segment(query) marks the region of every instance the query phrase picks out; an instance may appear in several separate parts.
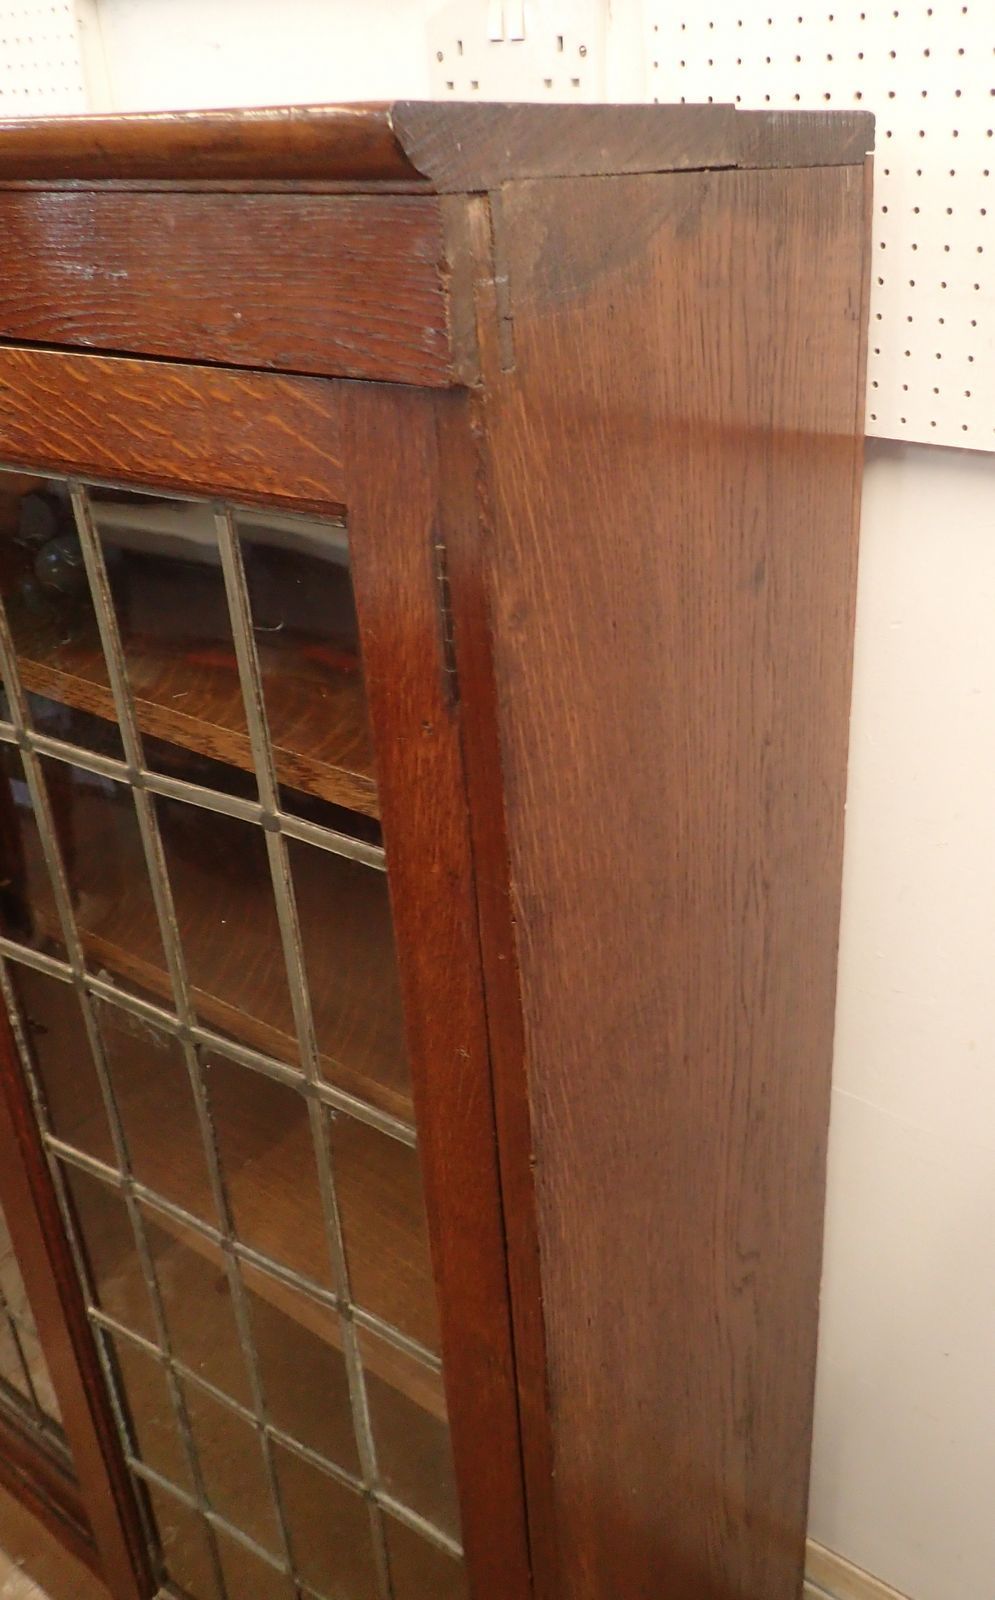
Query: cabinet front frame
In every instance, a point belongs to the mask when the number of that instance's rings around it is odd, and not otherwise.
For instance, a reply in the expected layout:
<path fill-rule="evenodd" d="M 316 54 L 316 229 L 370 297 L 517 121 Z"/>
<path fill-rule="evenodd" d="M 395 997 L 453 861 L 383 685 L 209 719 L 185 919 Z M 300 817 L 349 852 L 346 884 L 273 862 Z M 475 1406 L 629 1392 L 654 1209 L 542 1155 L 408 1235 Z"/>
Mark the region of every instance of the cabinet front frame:
<path fill-rule="evenodd" d="M 0 463 L 14 468 L 188 495 L 217 496 L 346 518 L 374 745 L 431 1246 L 442 1328 L 442 1347 L 467 1568 L 473 1600 L 526 1600 L 531 1592 L 504 1231 L 460 724 L 441 576 L 446 569 L 439 515 L 441 412 L 451 429 L 463 397 L 394 385 L 284 376 L 152 361 L 0 347 Z M 110 1575 L 117 1600 L 149 1593 L 137 1553 L 131 1574 Z M 22 1116 L 33 1115 L 7 1040 L 7 1083 Z M 54 1212 L 37 1213 L 49 1250 L 65 1248 Z M 127 1509 L 113 1508 L 103 1486 L 104 1513 L 119 1524 Z"/>

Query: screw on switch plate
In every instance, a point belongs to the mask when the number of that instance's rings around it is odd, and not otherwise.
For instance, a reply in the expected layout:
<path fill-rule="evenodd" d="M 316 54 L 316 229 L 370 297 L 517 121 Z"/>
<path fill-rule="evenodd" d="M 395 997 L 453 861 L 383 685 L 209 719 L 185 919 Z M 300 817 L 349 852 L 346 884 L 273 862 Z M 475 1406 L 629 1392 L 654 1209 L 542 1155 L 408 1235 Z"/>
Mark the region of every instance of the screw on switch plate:
<path fill-rule="evenodd" d="M 601 0 L 507 0 L 489 0 L 485 13 L 477 0 L 451 0 L 436 11 L 428 24 L 429 61 L 433 90 L 441 97 L 499 100 L 595 100 L 604 98 L 608 5 Z"/>

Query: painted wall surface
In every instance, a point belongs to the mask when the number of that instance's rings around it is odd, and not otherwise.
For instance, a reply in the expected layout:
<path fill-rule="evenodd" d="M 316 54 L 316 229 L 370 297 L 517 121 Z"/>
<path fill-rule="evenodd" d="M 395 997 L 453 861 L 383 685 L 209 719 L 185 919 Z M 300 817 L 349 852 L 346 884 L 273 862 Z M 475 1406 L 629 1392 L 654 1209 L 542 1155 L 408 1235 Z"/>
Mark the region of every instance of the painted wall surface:
<path fill-rule="evenodd" d="M 986 1600 L 995 1593 L 995 747 L 995 456 L 875 441 L 868 446 L 863 512 L 817 1418 L 811 1513 L 812 1536 L 919 1600 Z"/>
<path fill-rule="evenodd" d="M 862 537 L 825 1276 L 811 1516 L 812 1536 L 918 1600 L 992 1600 L 995 1595 L 995 896 L 995 456 L 874 441 L 868 447 Z M 103 102 L 118 110 L 429 94 L 440 28 L 495 25 L 511 1 L 362 0 L 87 0 L 94 5 L 106 75 Z M 613 0 L 608 38 L 641 47 L 640 0 Z M 648 80 L 635 56 L 621 74 L 619 48 L 606 79 L 614 93 L 643 97 Z M 952 27 L 962 7 L 933 0 Z"/>

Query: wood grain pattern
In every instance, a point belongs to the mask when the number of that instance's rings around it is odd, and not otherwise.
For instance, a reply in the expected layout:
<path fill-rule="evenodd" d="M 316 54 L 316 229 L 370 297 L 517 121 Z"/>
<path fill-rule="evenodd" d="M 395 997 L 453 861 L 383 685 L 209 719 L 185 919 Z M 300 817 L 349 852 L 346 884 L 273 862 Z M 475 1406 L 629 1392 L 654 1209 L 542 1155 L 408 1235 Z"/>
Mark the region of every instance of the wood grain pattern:
<path fill-rule="evenodd" d="M 438 540 L 437 510 L 441 474 L 432 401 L 412 392 L 371 385 L 349 390 L 350 530 L 354 580 L 376 754 L 410 1057 L 435 1275 L 439 1290 L 446 1386 L 461 1504 L 463 1537 L 473 1600 L 528 1600 L 530 1591 L 503 1225 L 458 712 L 446 666 L 434 547 Z M 459 396 L 439 393 L 435 404 L 447 412 L 460 405 Z M 381 471 L 384 439 L 391 440 L 392 472 Z"/>
<path fill-rule="evenodd" d="M 836 165 L 862 159 L 873 144 L 873 116 L 862 112 L 792 114 L 776 123 L 765 114 L 743 113 L 731 105 L 572 105 L 492 104 L 476 102 L 397 102 L 391 110 L 394 129 L 411 161 L 439 193 L 494 190 L 507 182 L 530 178 L 656 172 L 728 166 Z"/>
<path fill-rule="evenodd" d="M 505 1226 L 515 1234 L 507 1259 L 513 1306 L 517 1382 L 533 1571 L 555 1571 L 555 1521 L 552 1502 L 553 1475 L 542 1284 L 536 1224 L 534 1144 L 527 1082 L 523 1071 L 524 1035 L 507 835 L 506 803 L 494 663 L 494 618 L 491 570 L 495 559 L 493 506 L 480 444 L 486 437 L 486 392 L 440 406 L 440 435 L 445 464 L 440 510 L 454 616 L 455 655 L 465 714 L 462 726 L 481 939 L 486 979 L 486 999 Z M 485 372 L 491 375 L 502 368 L 502 303 L 497 294 L 490 209 L 484 197 L 474 197 L 461 221 L 461 251 L 467 258 L 468 291 L 479 309 L 479 344 Z"/>
<path fill-rule="evenodd" d="M 815 1352 L 840 879 L 856 542 L 853 493 L 865 230 L 863 167 L 817 172 L 727 173 L 512 185 L 502 195 L 503 240 L 514 328 L 515 372 L 487 366 L 487 449 L 493 506 L 493 641 L 515 940 L 525 1029 L 523 1072 L 531 1109 L 548 1368 L 555 1566 L 535 1570 L 543 1599 L 794 1600 L 801 1588 Z M 529 1217 L 508 1213 L 509 1250 L 528 1249 Z M 501 861 L 481 857 L 477 875 L 501 872 Z"/>
<path fill-rule="evenodd" d="M 104 179 L 114 177 L 156 178 L 181 174 L 193 178 L 222 178 L 236 176 L 295 178 L 324 177 L 384 181 L 418 178 L 393 133 L 388 104 L 358 104 L 320 107 L 289 107 L 98 116 L 16 119 L 0 122 L 0 173 L 3 177 Z"/>
<path fill-rule="evenodd" d="M 137 1514 L 76 1275 L 5 1009 L 0 1014 L 0 1198 L 30 1298 L 53 1381 L 100 1560 L 101 1572 L 115 1600 L 147 1600 L 152 1591 Z"/>
<path fill-rule="evenodd" d="M 236 372 L 208 367 L 27 349 L 14 346 L 0 348 L 0 462 L 196 494 L 226 493 L 252 503 L 275 503 L 332 514 L 344 508 L 344 475 L 340 438 L 340 403 L 335 386 L 322 380 Z"/>
<path fill-rule="evenodd" d="M 283 736 L 273 744 L 278 782 L 373 817 L 379 813 L 363 685 L 359 673 L 337 673 L 297 661 L 290 671 L 266 673 L 266 697 L 271 726 L 280 728 Z M 129 677 L 141 732 L 212 759 L 227 762 L 248 773 L 254 770 L 235 665 L 207 660 L 192 672 L 184 647 L 151 638 L 129 653 Z M 116 715 L 94 618 L 78 619 L 72 631 L 60 626 L 58 614 L 24 608 L 13 594 L 7 601 L 25 689 L 113 722 Z M 264 667 L 283 664 L 275 650 L 268 653 L 265 638 L 258 643 Z"/>
<path fill-rule="evenodd" d="M 431 197 L 171 194 L 0 192 L 0 338 L 259 368 L 446 386 L 452 380 L 438 200 Z"/>
<path fill-rule="evenodd" d="M 833 165 L 861 159 L 872 146 L 873 117 L 861 112 L 800 113 L 792 124 L 780 126 L 766 145 L 733 105 L 531 105 L 448 101 L 443 103 L 410 101 L 370 105 L 282 108 L 16 120 L 0 123 L 0 181 L 78 179 L 350 179 L 356 182 L 426 182 L 437 192 L 479 192 L 527 177 L 591 175 L 726 166 L 745 165 Z"/>
<path fill-rule="evenodd" d="M 863 115 L 739 113 L 728 107 L 407 105 L 17 124 L 0 140 L 0 206 L 34 249 L 44 219 L 61 238 L 58 257 L 37 272 L 16 261 L 0 296 L 45 339 L 176 340 L 201 360 L 305 359 L 387 363 L 427 385 L 359 383 L 36 349 L 0 348 L 0 462 L 347 516 L 374 743 L 464 1534 L 474 1600 L 797 1600 L 802 1581 L 835 972 L 855 558 L 871 120 Z M 278 943 L 243 841 L 217 875 L 167 829 L 196 1004 L 211 1022 L 293 1060 L 289 999 L 266 965 Z M 406 186 L 409 225 L 386 228 L 376 284 L 442 283 L 455 384 L 411 367 L 414 306 L 442 331 L 436 287 L 393 308 L 316 248 L 297 264 L 285 239 L 261 231 L 292 292 L 268 326 L 263 303 L 270 265 L 248 263 L 249 218 L 308 217 L 333 252 L 331 217 L 389 196 L 291 195 L 285 183 Z M 312 975 L 318 1021 L 336 1011 L 335 952 L 356 958 L 346 1000 L 356 1088 L 392 1109 L 409 1107 L 402 1054 L 383 1048 L 368 1002 L 387 947 L 369 934 L 369 910 L 343 897 L 344 940 L 318 884 L 297 885 L 308 950 L 332 952 Z M 246 1176 L 236 1203 L 267 1249 L 315 1251 L 304 1193 L 286 1194 L 307 1149 L 278 1118 L 236 1093 L 226 1159 Z M 105 840 L 92 857 L 114 892 L 78 897 L 85 947 L 94 958 L 165 996 L 165 970 L 126 850 Z M 407 1190 L 377 1173 L 384 1214 L 367 1225 L 393 1289 L 431 1338 L 432 1289 L 406 1241 Z M 171 307 L 152 306 L 156 283 L 120 221 L 134 198 L 140 216 L 179 219 L 162 251 L 195 267 Z M 301 314 L 333 281 L 370 324 L 370 348 L 352 350 L 329 305 L 311 356 Z M 185 1175 L 148 1106 L 136 1105 L 159 1184 Z M 252 932 L 211 955 L 197 947 L 203 905 Z M 229 218 L 242 300 L 206 279 L 205 251 L 224 248 Z M 160 1228 L 178 1283 L 205 1244 Z M 99 271 L 128 277 L 63 287 L 97 242 Z M 96 1494 L 95 1528 L 114 1527 L 118 1481 Z M 66 849 L 79 879 L 86 840 L 79 826 Z M 182 333 L 176 307 L 203 294 Z"/>

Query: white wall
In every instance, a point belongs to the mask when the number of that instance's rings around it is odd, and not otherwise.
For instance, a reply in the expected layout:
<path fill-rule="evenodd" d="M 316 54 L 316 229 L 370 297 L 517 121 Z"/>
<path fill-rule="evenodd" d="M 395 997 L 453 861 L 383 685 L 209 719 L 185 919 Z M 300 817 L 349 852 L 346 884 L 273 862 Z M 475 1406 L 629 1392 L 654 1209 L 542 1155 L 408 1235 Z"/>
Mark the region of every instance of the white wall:
<path fill-rule="evenodd" d="M 815 1537 L 919 1600 L 988 1600 L 995 1592 L 995 456 L 876 442 L 869 444 L 864 499 L 841 941 L 829 1198 L 811 1523 Z"/>
<path fill-rule="evenodd" d="M 98 0 L 96 12 L 103 41 L 108 109 L 129 111 L 427 96 L 428 78 L 424 0 L 232 0 Z"/>
<path fill-rule="evenodd" d="M 811 1518 L 813 1536 L 918 1600 L 991 1600 L 995 1593 L 995 755 L 995 456 L 872 442 L 868 455 L 863 521 L 825 1278 Z M 128 109 L 425 94 L 430 81 L 425 18 L 449 7 L 423 0 L 97 0 L 112 105 Z M 614 0 L 613 16 L 632 25 L 639 0 Z"/>

